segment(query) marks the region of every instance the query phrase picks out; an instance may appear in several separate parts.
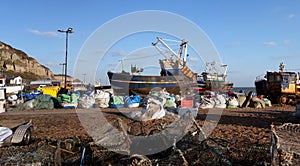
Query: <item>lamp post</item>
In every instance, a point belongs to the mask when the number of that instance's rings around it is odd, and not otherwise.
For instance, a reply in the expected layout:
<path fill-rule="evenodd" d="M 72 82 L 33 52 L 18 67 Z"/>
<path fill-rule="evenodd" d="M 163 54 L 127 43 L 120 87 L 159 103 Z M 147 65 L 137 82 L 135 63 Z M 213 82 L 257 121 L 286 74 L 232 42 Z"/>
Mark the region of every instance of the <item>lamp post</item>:
<path fill-rule="evenodd" d="M 63 66 L 62 69 L 62 76 L 61 74 L 62 78 L 61 80 L 63 83 L 64 73 L 64 69 L 65 63 L 60 63 L 58 64 Z"/>
<path fill-rule="evenodd" d="M 68 48 L 68 35 L 69 33 L 73 33 L 73 29 L 72 28 L 68 28 L 68 29 L 64 31 L 65 30 L 58 30 L 58 32 L 66 33 L 66 43 L 65 58 L 65 64 L 64 62 L 65 67 L 65 71 L 64 75 L 65 73 L 65 78 L 64 87 L 66 90 L 67 82 L 66 84 L 67 80 L 67 62 Z"/>

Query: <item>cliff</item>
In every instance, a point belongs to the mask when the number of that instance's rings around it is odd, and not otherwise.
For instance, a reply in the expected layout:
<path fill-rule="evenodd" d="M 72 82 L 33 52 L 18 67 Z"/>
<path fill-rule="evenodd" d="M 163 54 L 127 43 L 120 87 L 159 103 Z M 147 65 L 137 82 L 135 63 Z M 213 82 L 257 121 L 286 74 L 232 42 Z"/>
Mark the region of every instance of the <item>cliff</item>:
<path fill-rule="evenodd" d="M 55 76 L 54 75 L 50 69 L 44 66 L 39 63 L 33 58 L 27 55 L 27 54 L 20 50 L 14 48 L 2 42 L 0 42 L 0 68 L 3 72 L 3 74 L 12 76 L 19 75 L 25 80 L 30 80 L 41 79 L 52 78 Z"/>

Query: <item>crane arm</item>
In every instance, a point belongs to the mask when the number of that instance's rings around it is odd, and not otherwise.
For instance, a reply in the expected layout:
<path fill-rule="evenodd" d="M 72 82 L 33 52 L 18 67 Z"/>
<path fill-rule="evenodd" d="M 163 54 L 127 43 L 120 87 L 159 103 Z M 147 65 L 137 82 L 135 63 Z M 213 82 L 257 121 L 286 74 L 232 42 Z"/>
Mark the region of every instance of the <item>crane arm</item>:
<path fill-rule="evenodd" d="M 159 42 L 171 52 L 171 58 L 174 57 L 176 57 L 177 60 L 179 57 L 166 43 L 162 40 L 162 38 L 157 37 L 157 42 L 151 44 L 154 46 L 155 46 L 156 49 L 158 49 L 158 51 L 168 58 L 170 58 L 170 55 L 166 55 L 165 53 L 162 53 L 162 49 L 157 46 L 158 41 Z"/>

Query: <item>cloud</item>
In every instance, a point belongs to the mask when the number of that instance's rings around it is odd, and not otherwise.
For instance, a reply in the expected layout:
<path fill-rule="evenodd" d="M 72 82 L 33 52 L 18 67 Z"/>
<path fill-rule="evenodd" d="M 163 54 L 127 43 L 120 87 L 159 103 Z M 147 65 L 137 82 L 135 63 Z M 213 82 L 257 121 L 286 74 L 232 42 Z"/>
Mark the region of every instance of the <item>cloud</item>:
<path fill-rule="evenodd" d="M 35 35 L 42 36 L 55 37 L 59 37 L 59 35 L 55 32 L 42 32 L 38 30 L 35 30 L 32 29 L 28 30 L 29 32 Z"/>
<path fill-rule="evenodd" d="M 47 62 L 46 65 L 50 67 L 58 67 L 60 65 L 57 63 L 51 62 Z"/>
<path fill-rule="evenodd" d="M 199 58 L 194 57 L 190 57 L 189 56 L 188 61 L 192 62 L 196 62 L 200 60 Z"/>
<path fill-rule="evenodd" d="M 276 42 L 272 41 L 267 41 L 269 42 L 264 42 L 263 45 L 268 46 L 276 46 L 278 44 Z"/>
<path fill-rule="evenodd" d="M 114 56 L 126 56 L 129 54 L 127 52 L 123 51 L 111 51 L 113 52 L 109 52 Z"/>
<path fill-rule="evenodd" d="M 298 60 L 300 55 L 294 54 L 292 55 L 278 55 L 270 56 L 270 57 L 272 60 L 277 59 L 275 60 L 279 59 L 281 60 L 284 59 L 297 59 Z"/>
<path fill-rule="evenodd" d="M 295 14 L 289 14 L 288 18 L 291 19 L 295 17 Z"/>

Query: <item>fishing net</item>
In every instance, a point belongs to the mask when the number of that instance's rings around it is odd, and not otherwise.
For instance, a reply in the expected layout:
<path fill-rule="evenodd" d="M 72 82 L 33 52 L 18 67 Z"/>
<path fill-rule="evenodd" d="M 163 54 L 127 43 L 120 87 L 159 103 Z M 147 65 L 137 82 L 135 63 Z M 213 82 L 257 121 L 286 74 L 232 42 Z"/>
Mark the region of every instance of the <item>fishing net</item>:
<path fill-rule="evenodd" d="M 93 158 L 97 163 L 108 164 L 104 162 L 108 162 L 112 164 L 141 165 L 160 165 L 239 165 L 236 163 L 243 163 L 241 165 L 249 164 L 254 165 L 264 165 L 270 162 L 268 153 L 270 149 L 268 147 L 260 146 L 251 146 L 251 145 L 238 148 L 233 140 L 227 139 L 207 137 L 191 113 L 187 113 L 174 121 L 170 124 L 159 123 L 157 127 L 166 140 L 159 142 L 160 143 L 171 143 L 171 146 L 167 149 L 151 156 L 145 156 L 138 153 L 129 156 L 116 153 L 109 151 L 95 143 L 91 148 L 93 152 Z M 120 150 L 125 150 L 121 148 L 126 144 L 128 148 L 128 143 L 133 142 L 138 144 L 134 138 L 130 139 L 122 126 L 121 128 L 122 134 L 118 135 L 111 136 L 107 138 L 112 140 L 110 147 L 114 146 Z M 142 134 L 149 137 L 153 132 L 143 133 Z M 134 145 L 131 145 L 130 151 L 136 150 L 135 149 Z M 118 122 L 120 127 L 123 122 L 119 118 Z M 156 148 L 152 144 L 145 148 Z M 98 140 L 98 143 L 103 143 L 102 140 Z M 155 124 L 156 119 L 151 122 Z M 141 149 L 146 147 L 136 147 Z M 168 127 L 168 131 L 164 130 Z M 115 158 L 114 162 L 111 158 Z M 208 138 L 203 140 L 203 137 Z M 181 135 L 183 139 L 180 139 Z"/>
<path fill-rule="evenodd" d="M 27 101 L 24 103 L 19 104 L 18 106 L 12 109 L 13 110 L 33 110 L 48 109 L 59 108 L 61 107 L 56 99 L 57 98 L 55 98 L 51 96 L 46 94 L 46 95 L 43 94 L 38 96 L 34 99 L 30 99 L 32 100 Z"/>
<path fill-rule="evenodd" d="M 84 161 L 81 161 L 81 157 L 84 152 L 81 147 L 81 146 L 76 140 L 70 139 L 63 140 L 45 140 L 38 142 L 31 143 L 29 146 L 18 146 L 2 147 L 0 153 L 0 165 L 59 165 L 63 164 L 66 165 L 73 164 L 78 165 Z M 70 141 L 74 142 L 74 144 L 69 145 Z"/>
<path fill-rule="evenodd" d="M 279 162 L 279 165 L 299 165 L 300 163 L 300 124 L 284 123 L 286 124 L 278 125 L 271 125 L 272 134 L 271 137 L 271 147 L 270 151 L 271 157 L 273 164 Z"/>
<path fill-rule="evenodd" d="M 42 109 L 53 109 L 54 107 L 54 102 L 52 100 L 52 96 L 48 95 L 40 95 L 34 100 L 33 105 L 34 105 L 33 109 L 37 110 Z"/>

